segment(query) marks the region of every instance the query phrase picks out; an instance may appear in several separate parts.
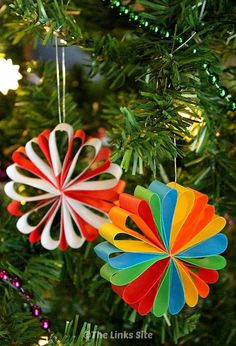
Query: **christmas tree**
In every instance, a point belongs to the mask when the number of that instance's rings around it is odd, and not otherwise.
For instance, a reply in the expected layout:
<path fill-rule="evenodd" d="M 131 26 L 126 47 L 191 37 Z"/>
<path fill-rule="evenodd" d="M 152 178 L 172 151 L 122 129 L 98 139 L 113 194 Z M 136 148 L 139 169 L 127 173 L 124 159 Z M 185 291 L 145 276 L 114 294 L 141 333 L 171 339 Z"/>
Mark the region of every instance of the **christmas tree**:
<path fill-rule="evenodd" d="M 80 0 L 0 0 L 0 176 L 1 180 L 0 259 L 0 345 L 7 345 L 134 345 L 144 343 L 150 345 L 235 345 L 235 293 L 236 283 L 234 279 L 236 264 L 234 245 L 236 194 L 235 127 L 236 105 L 236 3 L 232 0 Z M 63 205 L 64 220 L 60 219 L 55 191 L 55 211 L 41 197 L 43 188 L 40 182 L 35 185 L 41 202 L 33 206 L 34 191 L 25 186 L 33 177 L 32 172 L 45 178 L 28 159 L 25 151 L 37 153 L 43 173 L 42 151 L 54 168 L 59 167 L 54 144 L 58 143 L 58 156 L 66 156 L 68 149 L 67 140 L 53 131 L 59 123 L 71 124 L 65 129 L 74 133 L 74 156 L 81 150 L 79 172 L 83 175 L 90 161 L 96 174 L 91 173 L 92 193 L 81 194 L 84 203 L 106 214 L 113 204 L 117 206 L 120 192 L 124 192 L 132 195 L 137 184 L 147 188 L 154 179 L 167 185 L 171 180 L 209 196 L 209 205 L 214 205 L 216 214 L 224 217 L 228 221 L 224 231 L 230 242 L 224 256 L 227 260 L 227 267 L 221 271 L 218 282 L 212 285 L 208 298 L 199 300 L 196 306 L 191 308 L 186 305 L 177 315 L 166 313 L 160 318 L 151 313 L 142 316 L 115 293 L 99 272 L 103 262 L 95 253 L 94 248 L 104 240 L 97 232 L 94 219 L 101 220 L 101 213 L 92 214 L 92 208 L 87 208 L 87 222 L 77 219 L 88 241 L 78 246 L 78 233 L 72 240 L 67 229 L 76 229 L 75 220 L 69 224 L 66 212 L 71 211 L 71 205 Z M 22 200 L 15 202 L 5 192 L 13 174 L 12 162 L 28 166 L 29 172 L 22 178 L 18 178 L 15 194 L 22 194 Z M 26 233 L 41 220 L 49 224 L 53 213 L 52 239 L 43 240 L 38 229 L 30 235 L 30 243 Z M 98 188 L 108 172 L 114 181 L 106 193 Z M 28 210 L 33 210 L 30 221 L 17 222 Z M 28 141 L 36 137 L 41 144 L 41 157 L 35 143 Z M 65 164 L 64 184 L 72 173 Z M 68 236 L 56 244 L 60 231 Z M 99 154 L 95 162 L 87 156 L 94 156 L 93 150 Z M 137 231 L 134 221 L 127 226 Z M 95 195 L 100 197 L 94 202 Z"/>

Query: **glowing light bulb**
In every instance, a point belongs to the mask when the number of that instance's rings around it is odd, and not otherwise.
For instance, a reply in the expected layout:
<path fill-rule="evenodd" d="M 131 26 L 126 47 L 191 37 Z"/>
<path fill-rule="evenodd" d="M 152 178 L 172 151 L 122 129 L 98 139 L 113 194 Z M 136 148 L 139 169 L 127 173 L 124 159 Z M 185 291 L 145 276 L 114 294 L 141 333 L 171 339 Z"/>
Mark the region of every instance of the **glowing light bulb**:
<path fill-rule="evenodd" d="M 16 90 L 18 87 L 18 80 L 22 78 L 22 76 L 19 72 L 19 65 L 13 65 L 12 61 L 13 60 L 9 59 L 0 58 L 0 92 L 5 95 L 7 94 L 9 90 Z"/>
<path fill-rule="evenodd" d="M 196 138 L 198 134 L 201 129 L 205 124 L 205 122 L 201 111 L 197 109 L 195 109 L 194 114 L 192 109 L 188 107 L 186 107 L 186 111 L 184 112 L 178 112 L 180 116 L 181 116 L 184 118 L 189 119 L 193 121 L 193 123 L 188 126 L 187 129 L 189 132 L 191 136 L 191 137 L 186 136 L 184 137 L 187 142 L 188 142 L 192 141 L 195 136 Z"/>
<path fill-rule="evenodd" d="M 48 345 L 49 340 L 48 336 L 42 336 L 38 342 L 38 344 L 39 346 L 43 346 Z"/>

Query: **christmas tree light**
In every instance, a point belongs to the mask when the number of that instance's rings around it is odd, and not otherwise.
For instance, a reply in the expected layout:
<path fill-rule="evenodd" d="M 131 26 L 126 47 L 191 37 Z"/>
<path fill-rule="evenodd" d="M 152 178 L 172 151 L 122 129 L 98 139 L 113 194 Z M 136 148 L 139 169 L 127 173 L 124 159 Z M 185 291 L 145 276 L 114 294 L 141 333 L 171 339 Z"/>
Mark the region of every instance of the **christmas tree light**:
<path fill-rule="evenodd" d="M 13 65 L 12 61 L 13 60 L 9 59 L 0 58 L 0 92 L 5 95 L 7 95 L 8 91 L 11 90 L 16 90 L 18 87 L 18 82 L 22 77 L 22 76 L 19 72 L 19 65 Z"/>

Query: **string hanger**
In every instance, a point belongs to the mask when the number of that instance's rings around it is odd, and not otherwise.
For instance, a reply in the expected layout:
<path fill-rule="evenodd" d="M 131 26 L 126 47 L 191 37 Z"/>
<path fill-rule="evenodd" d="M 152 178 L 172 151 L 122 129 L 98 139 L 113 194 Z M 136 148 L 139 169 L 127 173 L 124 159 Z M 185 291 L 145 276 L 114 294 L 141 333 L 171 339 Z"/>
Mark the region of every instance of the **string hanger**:
<path fill-rule="evenodd" d="M 56 34 L 55 36 L 55 47 L 56 65 L 56 69 L 57 89 L 58 109 L 58 119 L 59 123 L 65 122 L 66 120 L 66 76 L 65 55 L 65 47 L 64 44 L 61 48 L 61 61 L 62 81 L 62 98 L 61 95 L 61 87 L 60 68 L 59 55 L 58 38 Z"/>
<path fill-rule="evenodd" d="M 174 157 L 174 180 L 176 184 L 177 182 L 177 153 Z M 174 140 L 174 145 L 176 148 L 177 150 L 176 137 L 174 134 L 174 138 L 173 142 Z"/>

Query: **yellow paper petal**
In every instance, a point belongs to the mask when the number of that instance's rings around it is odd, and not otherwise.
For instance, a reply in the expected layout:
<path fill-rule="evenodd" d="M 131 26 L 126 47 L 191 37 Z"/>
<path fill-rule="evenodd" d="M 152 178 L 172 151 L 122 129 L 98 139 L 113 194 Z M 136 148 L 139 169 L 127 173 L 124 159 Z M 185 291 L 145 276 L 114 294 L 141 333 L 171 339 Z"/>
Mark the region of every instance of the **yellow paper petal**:
<path fill-rule="evenodd" d="M 122 251 L 135 252 L 161 253 L 165 253 L 163 250 L 154 245 L 150 242 L 149 241 L 145 242 L 141 240 L 135 240 L 139 238 L 135 237 L 124 231 L 112 224 L 108 223 L 103 223 L 99 229 L 99 232 L 102 237 Z M 130 237 L 134 237 L 134 240 L 117 240 L 114 238 L 120 234 L 124 234 Z"/>
<path fill-rule="evenodd" d="M 173 220 L 172 224 L 172 228 L 170 242 L 170 247 L 172 247 L 181 228 L 192 209 L 194 205 L 195 197 L 194 193 L 193 191 L 178 184 L 173 182 L 166 184 L 170 187 L 177 190 L 178 194 L 177 202 L 176 206 Z"/>
<path fill-rule="evenodd" d="M 198 301 L 198 291 L 192 279 L 185 269 L 183 265 L 176 259 L 175 259 L 181 278 L 183 286 L 185 299 L 188 306 L 193 307 L 197 305 Z"/>

